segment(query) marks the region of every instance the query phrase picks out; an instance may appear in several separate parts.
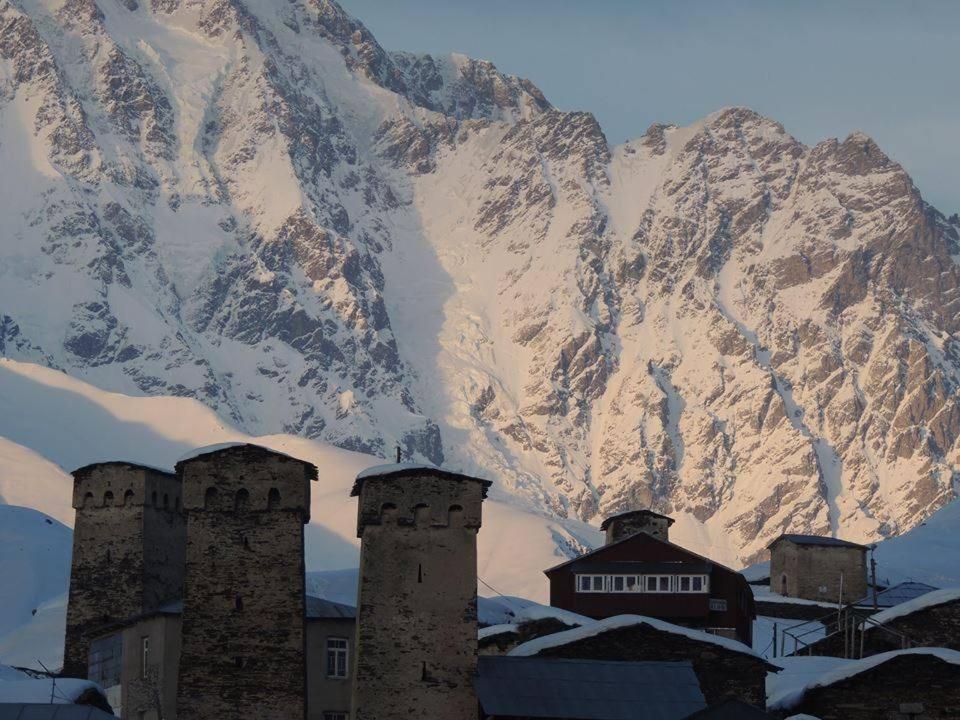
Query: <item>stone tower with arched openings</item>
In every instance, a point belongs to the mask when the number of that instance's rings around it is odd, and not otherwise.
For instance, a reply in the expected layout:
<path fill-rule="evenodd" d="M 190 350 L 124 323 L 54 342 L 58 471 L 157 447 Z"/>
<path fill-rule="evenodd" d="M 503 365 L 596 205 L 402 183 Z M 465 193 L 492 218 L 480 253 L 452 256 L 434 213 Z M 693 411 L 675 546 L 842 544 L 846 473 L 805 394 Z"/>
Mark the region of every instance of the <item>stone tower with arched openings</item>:
<path fill-rule="evenodd" d="M 426 466 L 397 466 L 376 467 L 359 475 L 351 493 L 359 498 L 358 523 L 361 551 L 353 698 L 354 720 L 386 720 L 416 718 L 443 718 L 447 720 L 475 720 L 478 706 L 473 684 L 477 662 L 477 535 L 481 525 L 482 502 L 490 482 Z"/>
<path fill-rule="evenodd" d="M 173 474 L 155 468 L 123 461 L 90 464 L 74 471 L 73 506 L 76 511 L 66 629 L 63 675 L 87 678 L 90 632 L 107 624 L 153 610 L 182 596 L 186 537 L 180 483 Z"/>
<path fill-rule="evenodd" d="M 177 696 L 177 720 L 227 720 L 306 717 L 304 526 L 309 520 L 310 482 L 317 479 L 316 466 L 256 445 L 232 444 L 200 449 L 175 466 L 183 486 L 183 506 L 188 524 L 182 634 Z"/>

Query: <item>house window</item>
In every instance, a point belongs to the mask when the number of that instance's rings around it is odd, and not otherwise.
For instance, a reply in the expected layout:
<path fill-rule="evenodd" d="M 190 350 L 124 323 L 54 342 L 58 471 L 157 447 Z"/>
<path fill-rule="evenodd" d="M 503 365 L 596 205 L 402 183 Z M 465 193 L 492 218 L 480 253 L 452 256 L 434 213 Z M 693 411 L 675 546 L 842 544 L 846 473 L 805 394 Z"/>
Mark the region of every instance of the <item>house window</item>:
<path fill-rule="evenodd" d="M 345 712 L 323 712 L 323 720 L 348 720 L 348 714 Z"/>
<path fill-rule="evenodd" d="M 657 576 L 653 575 L 645 576 L 645 590 L 649 593 L 670 593 L 673 585 L 671 581 L 672 577 L 668 575 Z"/>
<path fill-rule="evenodd" d="M 610 591 L 616 593 L 628 593 L 637 592 L 639 588 L 638 576 L 632 575 L 615 575 L 610 577 Z"/>
<path fill-rule="evenodd" d="M 577 575 L 577 591 L 583 593 L 600 592 L 604 592 L 606 588 L 605 576 L 601 575 Z"/>
<path fill-rule="evenodd" d="M 677 578 L 678 586 L 678 592 L 683 593 L 699 593 L 706 592 L 707 588 L 706 576 L 701 576 L 680 576 Z"/>
<path fill-rule="evenodd" d="M 141 639 L 141 678 L 146 679 L 148 674 L 150 643 L 150 638 L 144 635 Z"/>
<path fill-rule="evenodd" d="M 326 674 L 328 678 L 345 679 L 348 677 L 348 642 L 346 638 L 329 637 L 326 642 L 327 656 L 327 670 Z"/>

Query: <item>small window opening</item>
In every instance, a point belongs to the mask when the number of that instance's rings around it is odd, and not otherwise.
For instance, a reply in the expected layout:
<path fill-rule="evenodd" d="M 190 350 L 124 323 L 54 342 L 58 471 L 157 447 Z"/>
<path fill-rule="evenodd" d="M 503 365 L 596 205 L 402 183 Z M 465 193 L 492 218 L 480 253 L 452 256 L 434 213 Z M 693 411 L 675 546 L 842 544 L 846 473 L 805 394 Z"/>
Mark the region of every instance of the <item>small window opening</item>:
<path fill-rule="evenodd" d="M 104 495 L 103 504 L 105 506 L 112 506 L 114 502 L 114 496 L 111 491 L 107 491 Z"/>
<path fill-rule="evenodd" d="M 240 612 L 242 612 L 244 608 L 243 598 L 238 594 L 235 599 L 235 609 Z"/>
<path fill-rule="evenodd" d="M 236 492 L 235 499 L 235 511 L 242 511 L 246 510 L 248 506 L 249 492 L 245 489 L 242 488 Z"/>
<path fill-rule="evenodd" d="M 268 510 L 273 510 L 278 508 L 280 503 L 280 499 L 281 499 L 279 490 L 276 488 L 271 488 L 268 494 Z"/>
<path fill-rule="evenodd" d="M 422 569 L 422 564 L 418 564 L 418 577 L 417 582 L 422 584 L 423 580 Z"/>
<path fill-rule="evenodd" d="M 92 493 L 89 492 L 84 495 L 83 507 L 92 506 L 94 501 L 94 497 Z"/>
<path fill-rule="evenodd" d="M 148 674 L 150 646 L 150 638 L 144 635 L 141 639 L 141 678 L 146 679 Z"/>
<path fill-rule="evenodd" d="M 425 661 L 422 661 L 421 674 L 421 680 L 423 681 L 427 681 L 428 679 L 426 665 Z"/>
<path fill-rule="evenodd" d="M 169 507 L 169 496 L 168 494 L 164 494 L 163 499 L 163 509 L 168 511 Z"/>
<path fill-rule="evenodd" d="M 151 502 L 154 507 L 158 507 L 158 496 L 156 491 L 153 491 L 151 495 Z"/>
<path fill-rule="evenodd" d="M 205 496 L 205 503 L 204 505 L 205 509 L 215 509 L 217 502 L 217 489 L 213 487 L 209 487 L 206 491 Z"/>
<path fill-rule="evenodd" d="M 124 506 L 128 505 L 133 502 L 134 498 L 134 493 L 130 488 L 124 494 Z"/>

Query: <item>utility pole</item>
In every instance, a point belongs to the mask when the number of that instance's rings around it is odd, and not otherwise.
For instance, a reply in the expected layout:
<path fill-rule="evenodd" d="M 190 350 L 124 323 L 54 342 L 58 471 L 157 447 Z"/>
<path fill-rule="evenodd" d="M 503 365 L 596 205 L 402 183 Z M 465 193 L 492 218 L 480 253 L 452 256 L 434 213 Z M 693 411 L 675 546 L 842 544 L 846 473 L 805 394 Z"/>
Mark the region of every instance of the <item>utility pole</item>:
<path fill-rule="evenodd" d="M 399 464 L 402 462 L 402 450 L 400 444 L 398 443 L 396 447 L 396 463 Z"/>
<path fill-rule="evenodd" d="M 875 550 L 877 546 L 876 544 L 871 544 L 870 548 L 871 554 L 871 582 L 873 590 L 872 597 L 873 595 L 873 608 L 875 614 L 878 610 L 878 607 L 876 569 Z"/>

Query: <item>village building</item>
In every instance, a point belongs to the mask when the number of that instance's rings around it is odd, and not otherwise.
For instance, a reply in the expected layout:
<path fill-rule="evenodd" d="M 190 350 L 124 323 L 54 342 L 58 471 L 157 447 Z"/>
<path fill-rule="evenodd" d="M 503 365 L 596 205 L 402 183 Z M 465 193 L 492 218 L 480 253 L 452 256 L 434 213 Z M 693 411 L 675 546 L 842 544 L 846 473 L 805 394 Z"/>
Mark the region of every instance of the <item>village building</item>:
<path fill-rule="evenodd" d="M 584 659 L 563 659 L 532 657 L 480 657 L 475 685 L 483 719 L 512 720 L 531 720 L 538 718 L 554 720 L 634 720 L 639 717 L 661 720 L 682 720 L 707 706 L 690 662 L 613 662 Z"/>
<path fill-rule="evenodd" d="M 779 672 L 780 668 L 768 662 L 750 648 L 737 641 L 647 617 L 625 615 L 605 619 L 577 628 L 537 638 L 514 648 L 508 653 L 508 657 L 527 657 L 619 661 L 659 661 L 690 662 L 706 702 L 711 706 L 729 699 L 738 699 L 751 705 L 763 707 L 766 695 L 765 686 L 767 672 Z"/>
<path fill-rule="evenodd" d="M 756 615 L 750 586 L 738 572 L 669 542 L 670 518 L 646 510 L 631 512 L 609 518 L 603 524 L 607 540 L 604 546 L 544 571 L 550 582 L 550 605 L 595 619 L 627 614 L 649 616 L 738 640 L 749 646 L 752 640 L 752 625 Z"/>
<path fill-rule="evenodd" d="M 960 652 L 942 648 L 915 648 L 884 653 L 859 660 L 845 662 L 807 682 L 802 688 L 772 699 L 767 709 L 784 717 L 796 714 L 803 714 L 826 720 L 956 720 L 960 706 Z"/>
<path fill-rule="evenodd" d="M 960 651 L 960 588 L 946 588 L 925 593 L 913 599 L 887 608 L 875 614 L 860 614 L 855 628 L 847 628 L 846 636 L 842 631 L 833 633 L 803 649 L 804 654 L 840 657 L 866 657 L 890 651 L 916 647 L 940 647 Z"/>
<path fill-rule="evenodd" d="M 868 591 L 866 553 L 869 547 L 835 538 L 796 534 L 783 534 L 768 545 L 771 554 L 770 575 L 770 591 L 784 597 L 799 598 L 815 601 L 837 603 L 844 605 L 852 603 L 866 596 Z"/>
<path fill-rule="evenodd" d="M 774 716 L 760 708 L 736 699 L 729 699 L 691 714 L 684 720 L 773 720 Z"/>
<path fill-rule="evenodd" d="M 476 720 L 478 703 L 473 684 L 477 666 L 477 535 L 482 523 L 482 504 L 491 482 L 422 465 L 402 464 L 373 468 L 360 474 L 350 494 L 359 498 L 357 533 L 362 540 L 357 621 L 357 656 L 353 696 L 354 720 L 388 720 L 415 717 Z"/>

